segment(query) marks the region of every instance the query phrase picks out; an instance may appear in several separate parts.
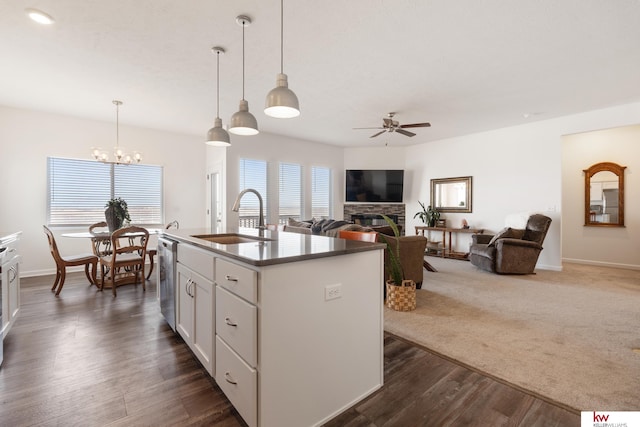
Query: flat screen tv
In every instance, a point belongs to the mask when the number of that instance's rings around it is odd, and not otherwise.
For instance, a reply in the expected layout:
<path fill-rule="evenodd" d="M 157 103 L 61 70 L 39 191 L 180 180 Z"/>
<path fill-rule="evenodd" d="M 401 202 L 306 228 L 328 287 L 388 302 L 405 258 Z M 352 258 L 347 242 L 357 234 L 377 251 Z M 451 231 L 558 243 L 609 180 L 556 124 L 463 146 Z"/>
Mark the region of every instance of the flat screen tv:
<path fill-rule="evenodd" d="M 346 182 L 345 197 L 345 202 L 390 203 L 401 203 L 403 200 L 403 186 L 404 170 L 346 170 L 345 184 Z"/>

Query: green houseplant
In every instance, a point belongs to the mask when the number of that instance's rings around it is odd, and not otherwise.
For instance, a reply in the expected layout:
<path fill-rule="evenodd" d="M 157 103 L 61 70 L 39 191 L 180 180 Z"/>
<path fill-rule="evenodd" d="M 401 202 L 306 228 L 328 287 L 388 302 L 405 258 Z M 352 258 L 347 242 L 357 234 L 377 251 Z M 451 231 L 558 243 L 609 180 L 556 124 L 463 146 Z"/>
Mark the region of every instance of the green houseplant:
<path fill-rule="evenodd" d="M 122 227 L 125 221 L 131 221 L 130 217 L 127 203 L 124 199 L 120 198 L 111 198 L 106 204 L 105 217 L 110 233 Z"/>
<path fill-rule="evenodd" d="M 440 212 L 437 210 L 432 208 L 431 204 L 426 208 L 422 202 L 418 201 L 422 209 L 421 211 L 417 212 L 414 216 L 414 218 L 419 217 L 422 222 L 428 226 L 431 227 L 435 226 L 437 221 L 440 219 Z"/>
<path fill-rule="evenodd" d="M 381 217 L 385 220 L 392 230 L 396 239 L 395 245 L 392 245 L 388 239 L 383 233 L 379 235 L 381 241 L 387 245 L 387 250 L 389 257 L 389 277 L 385 284 L 386 296 L 386 303 L 387 307 L 397 311 L 410 311 L 416 308 L 416 285 L 415 281 L 405 279 L 404 274 L 400 260 L 400 245 L 398 240 L 400 236 L 399 229 L 393 220 L 382 213 Z"/>

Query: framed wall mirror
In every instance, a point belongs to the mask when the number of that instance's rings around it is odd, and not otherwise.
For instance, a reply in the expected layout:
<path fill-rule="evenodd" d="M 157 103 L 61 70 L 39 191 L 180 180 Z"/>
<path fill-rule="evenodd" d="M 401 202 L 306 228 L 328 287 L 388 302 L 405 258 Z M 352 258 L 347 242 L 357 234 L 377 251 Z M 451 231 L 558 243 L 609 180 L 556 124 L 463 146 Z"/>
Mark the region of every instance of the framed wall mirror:
<path fill-rule="evenodd" d="M 604 162 L 593 165 L 584 171 L 585 181 L 585 226 L 607 226 L 624 227 L 624 171 L 626 167 L 610 162 Z"/>
<path fill-rule="evenodd" d="M 472 176 L 462 177 L 435 179 L 431 179 L 431 187 L 430 202 L 431 206 L 441 212 L 458 212 L 463 213 L 472 212 Z"/>

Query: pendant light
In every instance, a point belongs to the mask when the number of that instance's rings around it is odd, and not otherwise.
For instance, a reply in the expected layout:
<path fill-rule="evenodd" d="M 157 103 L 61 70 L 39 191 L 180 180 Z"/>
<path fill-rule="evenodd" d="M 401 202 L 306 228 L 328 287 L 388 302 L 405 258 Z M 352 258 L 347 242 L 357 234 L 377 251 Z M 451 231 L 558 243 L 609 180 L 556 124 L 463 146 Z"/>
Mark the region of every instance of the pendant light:
<path fill-rule="evenodd" d="M 242 65 L 242 98 L 239 104 L 239 111 L 233 114 L 230 121 L 229 132 L 239 135 L 255 135 L 259 133 L 256 118 L 249 112 L 248 103 L 244 98 L 245 82 L 245 42 L 244 29 L 251 24 L 251 20 L 247 16 L 241 15 L 236 18 L 237 23 L 242 26 Z"/>
<path fill-rule="evenodd" d="M 109 162 L 109 157 L 107 152 L 103 151 L 99 148 L 92 148 L 92 155 L 94 159 L 106 163 L 125 164 L 140 163 L 142 159 L 142 153 L 134 151 L 133 154 L 125 153 L 124 149 L 120 148 L 119 143 L 119 108 L 124 102 L 117 100 L 113 100 L 112 102 L 116 107 L 116 145 L 114 148 L 114 162 Z"/>
<path fill-rule="evenodd" d="M 281 43 L 280 50 L 281 63 L 280 72 L 277 76 L 277 86 L 268 93 L 266 100 L 266 105 L 264 111 L 268 116 L 279 118 L 293 118 L 300 115 L 299 104 L 298 99 L 294 92 L 288 88 L 288 79 L 287 75 L 283 73 L 283 0 L 281 0 L 281 30 L 280 39 Z"/>
<path fill-rule="evenodd" d="M 206 144 L 214 146 L 230 146 L 230 137 L 227 131 L 222 126 L 222 121 L 219 116 L 219 59 L 220 55 L 225 53 L 224 49 L 220 47 L 213 47 L 212 52 L 216 53 L 217 62 L 216 97 L 216 116 L 214 120 L 214 127 L 208 130 Z"/>

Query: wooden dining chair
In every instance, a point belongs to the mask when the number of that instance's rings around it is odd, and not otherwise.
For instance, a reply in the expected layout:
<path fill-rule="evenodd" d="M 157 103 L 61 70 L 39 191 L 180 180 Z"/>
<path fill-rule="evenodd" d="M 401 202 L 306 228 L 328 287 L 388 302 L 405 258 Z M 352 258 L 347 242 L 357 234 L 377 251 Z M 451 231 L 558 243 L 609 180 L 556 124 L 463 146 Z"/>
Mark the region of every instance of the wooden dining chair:
<path fill-rule="evenodd" d="M 98 258 L 95 254 L 87 254 L 75 255 L 63 257 L 59 251 L 53 234 L 47 226 L 43 225 L 44 231 L 47 237 L 50 251 L 56 263 L 56 279 L 51 289 L 52 293 L 55 289 L 56 291 L 55 295 L 58 296 L 64 284 L 66 276 L 66 267 L 79 266 L 84 266 L 86 275 L 91 284 L 98 286 L 96 277 Z"/>
<path fill-rule="evenodd" d="M 92 224 L 89 228 L 89 232 L 95 237 L 92 237 L 92 248 L 93 252 L 96 256 L 100 257 L 111 254 L 111 250 L 110 235 L 108 230 L 108 226 L 106 221 L 102 221 Z"/>
<path fill-rule="evenodd" d="M 150 265 L 149 271 L 146 277 L 147 281 L 150 278 L 154 267 L 154 259 L 157 254 L 157 248 L 147 249 L 147 254 L 149 259 Z M 174 220 L 166 225 L 164 229 L 169 229 L 175 226 L 176 229 L 179 229 L 179 224 L 177 220 Z"/>
<path fill-rule="evenodd" d="M 146 255 L 146 249 L 149 238 L 149 232 L 144 228 L 136 226 L 130 226 L 118 229 L 111 234 L 111 243 L 112 253 L 106 256 L 100 257 L 99 261 L 101 265 L 101 284 L 100 288 L 102 291 L 107 284 L 111 285 L 113 296 L 117 296 L 116 288 L 120 284 L 130 283 L 137 284 L 140 280 L 144 291 L 146 290 L 145 283 L 145 276 L 144 272 Z"/>
<path fill-rule="evenodd" d="M 338 236 L 339 238 L 351 240 L 355 240 L 369 242 L 376 242 L 378 233 L 376 232 L 368 232 L 345 230 L 340 230 Z"/>

